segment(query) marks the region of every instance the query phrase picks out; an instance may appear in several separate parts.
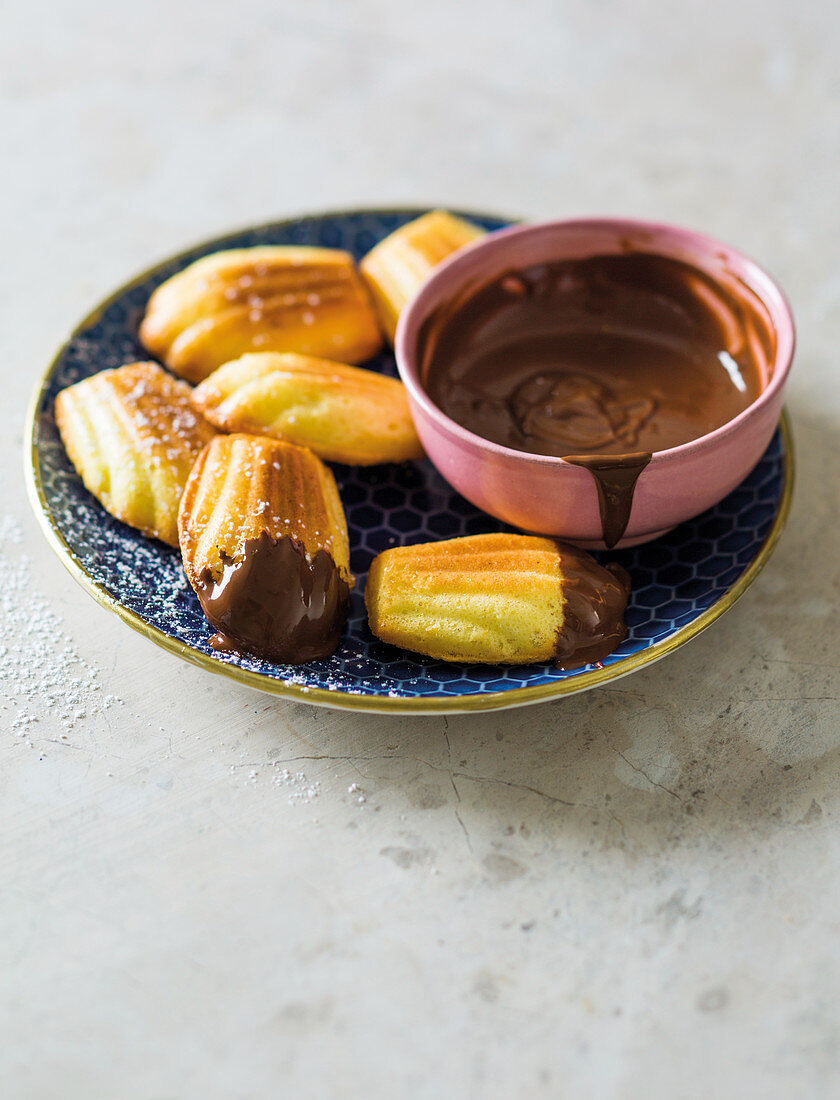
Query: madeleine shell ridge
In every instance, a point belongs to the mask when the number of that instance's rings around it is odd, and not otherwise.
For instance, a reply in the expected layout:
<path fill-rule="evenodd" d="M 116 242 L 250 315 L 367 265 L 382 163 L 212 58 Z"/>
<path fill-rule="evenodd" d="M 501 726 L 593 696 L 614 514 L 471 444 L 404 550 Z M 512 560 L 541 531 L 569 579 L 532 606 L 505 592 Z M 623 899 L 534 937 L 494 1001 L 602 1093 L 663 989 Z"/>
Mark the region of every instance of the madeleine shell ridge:
<path fill-rule="evenodd" d="M 217 580 L 224 563 L 240 560 L 247 541 L 259 539 L 265 532 L 274 541 L 287 537 L 300 544 L 311 558 L 321 549 L 329 554 L 344 577 L 349 578 L 349 547 L 346 520 L 333 474 L 310 450 L 277 440 L 238 433 L 217 436 L 200 455 L 190 475 L 182 499 L 179 517 L 180 542 L 185 571 L 194 588 L 200 583 L 201 575 L 208 570 Z"/>
<path fill-rule="evenodd" d="M 334 357 L 353 364 L 373 356 L 382 346 L 382 337 L 370 297 L 349 253 L 335 249 L 277 245 L 219 251 L 199 259 L 163 283 L 152 294 L 139 332 L 144 345 L 174 372 L 197 384 L 222 364 L 251 351 L 277 351 Z"/>
<path fill-rule="evenodd" d="M 55 411 L 56 423 L 70 459 L 86 487 L 112 516 L 172 546 L 178 547 L 177 517 L 180 500 L 192 466 L 201 451 L 217 432 L 191 404 L 191 388 L 152 362 L 138 362 L 98 373 L 61 391 L 56 398 Z"/>
<path fill-rule="evenodd" d="M 563 621 L 563 600 L 559 550 L 555 541 L 528 535 L 490 534 L 388 549 L 373 560 L 368 576 L 365 597 L 371 631 L 383 641 L 442 660 L 469 663 L 529 663 L 552 660 Z"/>
<path fill-rule="evenodd" d="M 473 223 L 440 209 L 423 215 L 405 224 L 380 241 L 361 261 L 360 270 L 367 283 L 385 333 L 392 345 L 399 316 L 406 304 L 415 294 L 432 269 L 461 247 L 484 235 L 486 231 Z"/>
<path fill-rule="evenodd" d="M 192 393 L 195 405 L 212 424 L 224 431 L 261 434 L 311 448 L 321 459 L 352 465 L 369 465 L 422 458 L 424 453 L 411 416 L 407 395 L 403 383 L 377 372 L 332 361 L 288 353 L 251 353 L 219 368 Z"/>

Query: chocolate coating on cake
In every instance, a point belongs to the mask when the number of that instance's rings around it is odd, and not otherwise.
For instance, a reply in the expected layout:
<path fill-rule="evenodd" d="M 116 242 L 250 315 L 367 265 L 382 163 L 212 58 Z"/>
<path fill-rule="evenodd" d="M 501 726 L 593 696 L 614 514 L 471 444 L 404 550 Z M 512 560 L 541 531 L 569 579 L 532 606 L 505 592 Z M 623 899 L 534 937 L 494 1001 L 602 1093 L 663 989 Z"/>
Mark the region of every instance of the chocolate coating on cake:
<path fill-rule="evenodd" d="M 246 652 L 281 663 L 299 664 L 327 657 L 335 650 L 348 614 L 350 586 L 343 577 L 330 554 L 321 548 L 309 559 L 300 541 L 285 536 L 276 540 L 264 531 L 259 538 L 246 540 L 241 560 L 223 562 L 221 575 L 215 579 L 208 569 L 200 575 L 197 593 L 205 616 L 218 633 L 211 641 L 215 648 Z"/>
<path fill-rule="evenodd" d="M 602 568 L 588 553 L 564 543 L 558 543 L 563 577 L 564 619 L 558 635 L 555 662 L 558 668 L 568 670 L 599 662 L 615 650 L 627 635 L 624 615 L 630 591 L 630 577 L 621 565 L 613 562 Z"/>

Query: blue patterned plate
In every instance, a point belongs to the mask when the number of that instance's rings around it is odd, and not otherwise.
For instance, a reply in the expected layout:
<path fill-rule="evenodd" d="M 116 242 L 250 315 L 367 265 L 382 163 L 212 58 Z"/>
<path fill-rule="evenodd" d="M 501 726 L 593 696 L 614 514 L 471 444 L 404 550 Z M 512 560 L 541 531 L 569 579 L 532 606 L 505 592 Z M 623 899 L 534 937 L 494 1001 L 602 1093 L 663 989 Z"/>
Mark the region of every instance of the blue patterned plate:
<path fill-rule="evenodd" d="M 200 666 L 271 693 L 319 704 L 369 711 L 426 713 L 488 709 L 519 705 L 580 691 L 622 676 L 669 653 L 708 626 L 746 590 L 772 552 L 788 512 L 793 480 L 790 428 L 784 419 L 762 460 L 747 480 L 718 506 L 651 544 L 605 556 L 628 568 L 633 582 L 626 641 L 600 665 L 565 673 L 545 664 L 525 667 L 461 666 L 428 660 L 379 642 L 367 628 L 362 594 L 368 565 L 377 552 L 395 545 L 506 529 L 453 492 L 428 462 L 367 468 L 334 467 L 349 525 L 352 571 L 359 577 L 343 642 L 332 658 L 302 666 L 278 666 L 262 660 L 219 653 L 208 646 L 210 631 L 183 574 L 178 553 L 111 518 L 82 486 L 58 437 L 52 410 L 60 389 L 100 370 L 147 357 L 136 334 L 149 294 L 163 281 L 198 257 L 218 249 L 266 244 L 301 244 L 343 248 L 360 257 L 385 235 L 423 211 L 379 210 L 306 217 L 251 229 L 208 242 L 163 263 L 122 288 L 83 321 L 57 355 L 36 394 L 30 416 L 31 435 L 30 498 L 47 537 L 68 569 L 90 594 L 159 645 Z M 384 353 L 369 365 L 396 375 L 393 356 Z M 503 220 L 466 214 L 489 229 L 500 228 Z"/>

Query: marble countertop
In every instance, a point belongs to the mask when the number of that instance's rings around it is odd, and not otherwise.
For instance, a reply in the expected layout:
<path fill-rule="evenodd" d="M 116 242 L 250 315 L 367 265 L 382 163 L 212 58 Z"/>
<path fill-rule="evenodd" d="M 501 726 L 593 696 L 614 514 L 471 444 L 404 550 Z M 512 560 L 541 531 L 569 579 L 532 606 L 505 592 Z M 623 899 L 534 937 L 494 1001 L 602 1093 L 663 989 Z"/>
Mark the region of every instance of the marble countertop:
<path fill-rule="evenodd" d="M 488 5 L 246 1 L 236 6 L 173 0 L 121 5 L 58 0 L 46 11 L 11 0 L 0 42 L 3 246 L 0 280 L 1 673 L 0 1095 L 17 1098 L 484 1097 L 773 1097 L 836 1095 L 840 1089 L 840 893 L 834 882 L 840 851 L 840 478 L 833 464 L 840 426 L 840 288 L 838 7 L 822 1 L 682 4 L 666 17 L 654 0 Z M 76 586 L 47 545 L 27 504 L 21 463 L 26 403 L 56 347 L 81 316 L 118 283 L 181 247 L 232 228 L 305 212 L 388 204 L 444 205 L 536 217 L 607 213 L 675 221 L 731 241 L 772 270 L 790 295 L 800 332 L 788 403 L 797 444 L 798 480 L 790 522 L 772 561 L 733 611 L 670 658 L 601 690 L 525 709 L 450 718 L 375 717 L 274 700 L 185 664 L 136 635 Z"/>

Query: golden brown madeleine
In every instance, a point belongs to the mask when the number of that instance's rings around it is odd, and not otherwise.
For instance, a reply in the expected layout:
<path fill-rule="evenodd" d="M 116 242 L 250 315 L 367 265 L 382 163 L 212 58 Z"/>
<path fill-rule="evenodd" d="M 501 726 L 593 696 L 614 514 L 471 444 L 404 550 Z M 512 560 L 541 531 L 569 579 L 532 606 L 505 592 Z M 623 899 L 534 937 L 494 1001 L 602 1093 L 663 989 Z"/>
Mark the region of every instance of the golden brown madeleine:
<path fill-rule="evenodd" d="M 169 375 L 156 363 L 140 362 L 96 374 L 58 393 L 54 413 L 67 453 L 87 488 L 113 516 L 173 546 L 178 546 L 177 520 L 179 503 L 190 469 L 204 446 L 217 433 L 191 405 L 191 387 Z"/>
<path fill-rule="evenodd" d="M 333 475 L 310 450 L 263 437 L 236 434 L 216 437 L 197 460 L 184 491 L 179 518 L 180 543 L 185 571 L 207 618 L 218 632 L 212 643 L 218 648 L 231 648 L 288 663 L 300 663 L 328 656 L 336 647 L 348 612 L 351 578 L 346 522 Z"/>
<path fill-rule="evenodd" d="M 392 233 L 373 248 L 361 262 L 360 269 L 367 282 L 376 305 L 382 327 L 392 344 L 400 312 L 435 266 L 459 248 L 483 235 L 485 230 L 444 210 L 435 210 L 408 223 Z"/>
<path fill-rule="evenodd" d="M 286 351 L 321 356 L 333 356 L 350 363 L 362 362 L 380 350 L 382 339 L 377 320 L 364 285 L 348 253 L 331 249 L 289 246 L 264 246 L 217 252 L 200 259 L 161 285 L 151 296 L 139 334 L 145 346 L 175 372 L 197 383 L 222 364 L 250 351 Z"/>
<path fill-rule="evenodd" d="M 511 534 L 489 534 L 386 550 L 374 559 L 368 575 L 365 597 L 371 631 L 384 641 L 442 660 L 469 663 L 528 663 L 553 661 L 562 669 L 602 660 L 626 635 L 623 619 L 629 588 L 624 570 L 604 569 L 587 553 L 548 538 Z"/>
<path fill-rule="evenodd" d="M 367 369 L 291 353 L 248 354 L 219 368 L 193 391 L 193 403 L 212 424 L 225 431 L 261 434 L 308 447 L 325 460 L 357 465 L 399 462 L 424 456 L 412 419 L 405 390 L 401 382 Z"/>

